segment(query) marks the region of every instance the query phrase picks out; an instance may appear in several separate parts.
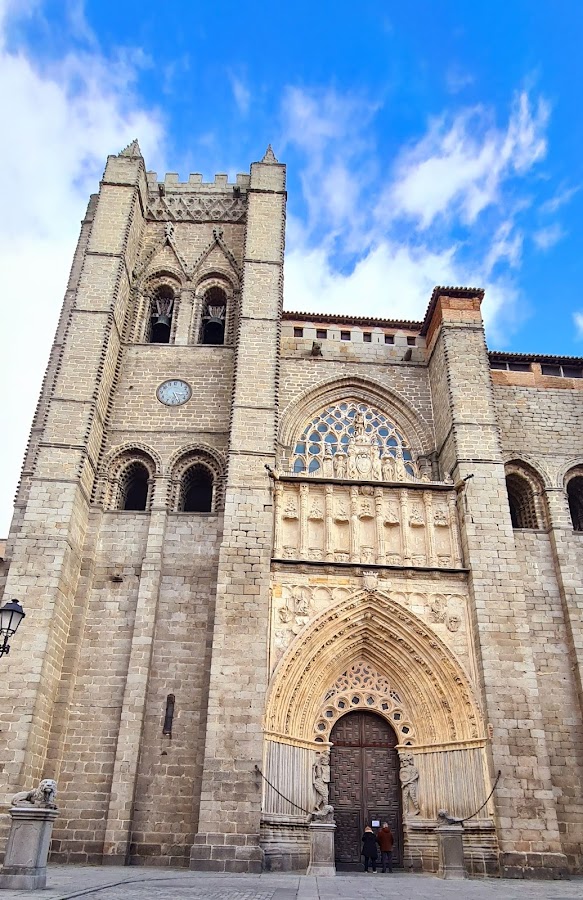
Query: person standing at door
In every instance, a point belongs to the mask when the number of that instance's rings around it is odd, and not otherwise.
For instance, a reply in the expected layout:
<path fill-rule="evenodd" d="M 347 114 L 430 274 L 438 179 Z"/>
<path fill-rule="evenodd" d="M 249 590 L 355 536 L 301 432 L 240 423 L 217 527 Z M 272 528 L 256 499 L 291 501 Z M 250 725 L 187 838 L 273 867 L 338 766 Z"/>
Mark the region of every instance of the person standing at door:
<path fill-rule="evenodd" d="M 381 854 L 382 873 L 386 872 L 387 864 L 389 873 L 392 873 L 392 853 L 394 844 L 394 840 L 392 832 L 387 822 L 383 822 L 381 829 L 377 833 L 376 839 L 378 843 Z"/>
<path fill-rule="evenodd" d="M 370 826 L 366 826 L 362 839 L 362 853 L 364 856 L 364 871 L 368 873 L 370 863 L 372 867 L 372 871 L 376 874 L 377 846 L 375 834 Z"/>

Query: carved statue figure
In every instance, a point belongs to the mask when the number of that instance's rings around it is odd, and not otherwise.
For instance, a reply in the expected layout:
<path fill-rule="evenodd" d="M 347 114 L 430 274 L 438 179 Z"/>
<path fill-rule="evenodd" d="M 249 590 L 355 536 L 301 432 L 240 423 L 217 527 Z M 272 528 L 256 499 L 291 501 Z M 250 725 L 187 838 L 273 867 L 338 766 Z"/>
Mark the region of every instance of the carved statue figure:
<path fill-rule="evenodd" d="M 316 753 L 316 758 L 312 767 L 312 780 L 314 789 L 316 793 L 315 811 L 320 810 L 328 804 L 330 776 L 330 754 L 328 750 Z"/>
<path fill-rule="evenodd" d="M 402 448 L 398 447 L 395 462 L 395 476 L 397 481 L 406 481 L 410 479 L 410 475 L 406 468 L 405 462 L 403 455 Z"/>
<path fill-rule="evenodd" d="M 334 463 L 330 445 L 326 443 L 325 447 L 324 456 L 322 465 L 322 469 L 324 477 L 333 477 L 334 471 Z"/>
<path fill-rule="evenodd" d="M 448 615 L 446 619 L 446 623 L 447 627 L 450 632 L 457 632 L 459 628 L 461 623 L 461 619 L 459 615 L 454 613 Z"/>
<path fill-rule="evenodd" d="M 383 477 L 381 461 L 378 451 L 374 448 L 372 456 L 372 478 L 377 481 L 381 481 Z"/>
<path fill-rule="evenodd" d="M 425 523 L 421 509 L 415 505 L 411 511 L 409 522 L 410 526 L 423 526 Z"/>
<path fill-rule="evenodd" d="M 312 767 L 312 783 L 317 796 L 312 817 L 322 821 L 332 821 L 334 809 L 328 802 L 329 794 L 330 772 L 330 754 L 327 750 L 316 754 L 316 758 Z"/>
<path fill-rule="evenodd" d="M 357 412 L 354 418 L 354 436 L 357 438 L 362 438 L 365 434 L 365 421 L 362 412 Z"/>
<path fill-rule="evenodd" d="M 309 594 L 307 589 L 300 586 L 292 588 L 292 594 L 291 594 L 295 609 L 296 615 L 303 616 L 307 616 L 309 613 Z"/>
<path fill-rule="evenodd" d="M 442 507 L 438 507 L 435 511 L 434 516 L 434 524 L 437 526 L 443 527 L 448 525 L 448 520 L 446 511 Z"/>
<path fill-rule="evenodd" d="M 294 519 L 298 517 L 296 502 L 295 498 L 292 496 L 288 496 L 283 512 L 284 518 Z"/>
<path fill-rule="evenodd" d="M 414 763 L 414 759 L 412 754 L 402 754 L 400 761 L 400 771 L 399 775 L 402 788 L 403 807 L 405 814 L 409 814 L 412 806 L 414 816 L 420 815 L 420 809 L 418 799 L 418 790 L 419 772 Z"/>
<path fill-rule="evenodd" d="M 347 470 L 347 463 L 346 454 L 340 450 L 335 454 L 333 459 L 334 465 L 334 473 L 336 478 L 342 479 L 346 478 Z"/>
<path fill-rule="evenodd" d="M 57 808 L 55 801 L 57 786 L 56 780 L 50 779 L 43 779 L 36 788 L 30 791 L 23 791 L 16 794 L 12 800 L 12 806 L 25 806 L 29 805 L 35 807 L 53 809 Z"/>
<path fill-rule="evenodd" d="M 384 481 L 395 481 L 395 461 L 393 455 L 386 451 L 383 454 L 381 462 L 382 470 L 382 476 Z"/>

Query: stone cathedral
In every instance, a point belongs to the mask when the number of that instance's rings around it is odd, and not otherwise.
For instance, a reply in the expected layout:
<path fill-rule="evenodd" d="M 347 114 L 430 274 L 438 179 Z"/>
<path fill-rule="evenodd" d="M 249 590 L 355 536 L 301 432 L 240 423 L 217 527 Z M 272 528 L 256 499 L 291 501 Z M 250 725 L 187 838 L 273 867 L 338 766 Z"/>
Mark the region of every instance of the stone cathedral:
<path fill-rule="evenodd" d="M 333 822 L 336 867 L 358 864 L 363 826 L 388 820 L 395 835 L 395 863 L 407 870 L 436 871 L 438 811 L 464 818 L 465 865 L 471 874 L 558 877 L 583 872 L 583 359 L 489 351 L 485 342 L 479 288 L 434 288 L 423 322 L 377 319 L 354 316 L 282 312 L 286 170 L 270 150 L 233 183 L 219 174 L 212 183 L 147 172 L 137 141 L 118 154 L 109 157 L 98 192 L 89 201 L 29 442 L 0 573 L 1 600 L 20 599 L 28 615 L 1 666 L 0 706 L 2 846 L 11 795 L 43 777 L 57 779 L 59 811 L 51 854 L 56 861 L 161 865 L 230 872 L 307 868 L 313 821 Z"/>

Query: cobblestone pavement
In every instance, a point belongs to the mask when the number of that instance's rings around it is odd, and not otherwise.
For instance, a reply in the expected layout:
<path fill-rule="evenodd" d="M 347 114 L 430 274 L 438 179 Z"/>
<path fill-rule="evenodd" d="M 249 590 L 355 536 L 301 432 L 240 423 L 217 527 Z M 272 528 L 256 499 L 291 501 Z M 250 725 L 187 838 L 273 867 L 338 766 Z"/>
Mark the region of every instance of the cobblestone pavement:
<path fill-rule="evenodd" d="M 316 878 L 291 874 L 233 875 L 219 875 L 177 870 L 130 869 L 121 867 L 50 866 L 47 889 L 39 895 L 43 900 L 72 900 L 77 897 L 92 900 L 143 900 L 147 897 L 159 900 L 362 900 L 448 900 L 570 900 L 583 898 L 583 878 L 557 882 L 495 880 L 446 881 L 430 876 L 395 873 L 391 875 L 340 874 L 333 878 Z M 0 893 L 1 900 L 20 900 L 31 895 L 27 892 L 5 890 Z"/>

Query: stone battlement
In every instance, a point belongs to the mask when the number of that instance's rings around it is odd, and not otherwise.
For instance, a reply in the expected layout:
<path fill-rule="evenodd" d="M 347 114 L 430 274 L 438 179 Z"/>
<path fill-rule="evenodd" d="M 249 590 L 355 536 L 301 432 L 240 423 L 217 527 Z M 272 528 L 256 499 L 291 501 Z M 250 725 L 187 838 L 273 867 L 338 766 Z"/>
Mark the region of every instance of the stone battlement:
<path fill-rule="evenodd" d="M 148 186 L 150 193 L 158 194 L 163 192 L 168 193 L 232 193 L 233 189 L 237 188 L 241 191 L 246 191 L 250 182 L 250 175 L 242 173 L 236 174 L 236 182 L 229 182 L 227 174 L 216 174 L 213 182 L 203 182 L 201 173 L 190 174 L 187 182 L 180 182 L 178 173 L 166 173 L 163 181 L 158 181 L 157 172 L 147 172 Z"/>

